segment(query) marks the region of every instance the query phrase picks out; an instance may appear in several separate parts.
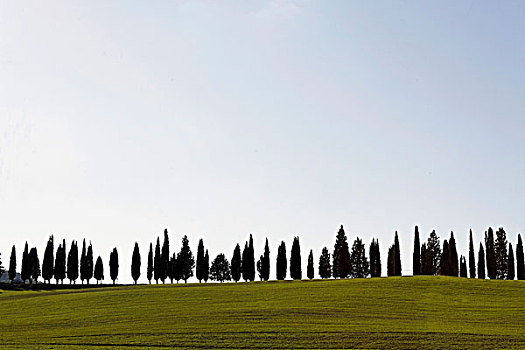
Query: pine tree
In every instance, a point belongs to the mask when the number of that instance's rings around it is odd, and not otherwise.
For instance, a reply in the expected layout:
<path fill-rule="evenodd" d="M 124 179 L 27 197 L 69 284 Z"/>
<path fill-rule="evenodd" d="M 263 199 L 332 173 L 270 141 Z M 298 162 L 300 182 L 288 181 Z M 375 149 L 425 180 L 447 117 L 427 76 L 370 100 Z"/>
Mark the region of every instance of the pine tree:
<path fill-rule="evenodd" d="M 76 284 L 76 278 L 77 280 L 79 274 L 78 267 L 78 247 L 76 241 L 72 241 L 70 250 L 68 254 L 67 265 L 67 277 L 70 281 L 70 285 L 72 283 Z"/>
<path fill-rule="evenodd" d="M 453 232 L 451 232 L 451 235 L 449 241 L 449 265 L 450 271 L 449 275 L 452 276 L 457 277 L 459 274 L 458 255 L 457 251 L 456 244 Z"/>
<path fill-rule="evenodd" d="M 15 279 L 16 275 L 16 250 L 14 245 L 13 245 L 10 257 L 10 261 L 8 273 L 9 273 L 9 278 L 12 282 Z"/>
<path fill-rule="evenodd" d="M 160 245 L 160 240 L 158 236 L 155 250 L 154 261 L 154 278 L 156 282 L 158 285 L 158 281 L 161 277 L 162 271 L 162 266 L 161 268 L 162 263 Z"/>
<path fill-rule="evenodd" d="M 97 281 L 97 283 L 98 285 L 100 281 L 104 279 L 103 265 L 101 257 L 99 256 L 96 261 L 96 263 L 94 269 L 94 277 Z"/>
<path fill-rule="evenodd" d="M 27 241 L 26 240 L 24 251 L 22 257 L 21 276 L 21 278 L 24 282 L 25 283 L 30 277 L 29 254 L 28 245 Z"/>
<path fill-rule="evenodd" d="M 506 276 L 508 280 L 514 280 L 515 276 L 515 272 L 514 263 L 515 263 L 514 259 L 514 255 L 511 242 L 510 244 L 509 242 L 509 249 L 507 267 L 507 276 Z"/>
<path fill-rule="evenodd" d="M 52 234 L 48 240 L 44 254 L 42 266 L 42 276 L 44 280 L 44 284 L 47 280 L 50 285 L 50 281 L 53 277 L 54 271 L 54 239 Z"/>
<path fill-rule="evenodd" d="M 230 265 L 224 254 L 220 253 L 213 261 L 210 270 L 210 278 L 220 282 L 227 281 L 231 280 Z"/>
<path fill-rule="evenodd" d="M 319 259 L 319 276 L 323 279 L 331 278 L 332 274 L 331 259 L 330 254 L 327 247 L 323 247 L 320 258 Z"/>
<path fill-rule="evenodd" d="M 508 255 L 507 248 L 508 244 L 505 232 L 503 228 L 499 228 L 496 234 L 496 238 L 494 247 L 496 266 L 496 279 L 506 279 L 507 275 L 508 264 L 507 259 L 508 261 Z"/>
<path fill-rule="evenodd" d="M 485 245 L 486 253 L 485 251 L 486 259 L 487 275 L 489 279 L 495 279 L 497 274 L 496 265 L 496 259 L 494 246 L 494 242 L 493 231 L 491 227 L 489 227 L 488 231 L 485 232 Z"/>
<path fill-rule="evenodd" d="M 485 279 L 485 255 L 482 243 L 480 242 L 479 250 L 478 255 L 478 270 L 477 268 L 478 274 L 478 279 Z"/>
<path fill-rule="evenodd" d="M 475 256 L 473 245 L 472 233 L 472 229 L 470 229 L 469 242 L 469 266 L 470 278 L 475 278 L 476 276 Z"/>
<path fill-rule="evenodd" d="M 196 270 L 196 277 L 199 281 L 200 284 L 201 282 L 204 277 L 204 264 L 205 266 L 204 258 L 205 260 L 204 252 L 204 248 L 203 241 L 204 240 L 200 239 L 198 245 L 197 255 Z"/>
<path fill-rule="evenodd" d="M 516 248 L 516 259 L 517 267 L 516 271 L 517 279 L 520 280 L 525 280 L 525 270 L 524 253 L 522 240 L 521 235 L 522 234 L 518 234 L 518 242 Z"/>
<path fill-rule="evenodd" d="M 311 249 L 308 257 L 307 272 L 307 276 L 310 280 L 314 278 L 314 263 L 313 252 Z"/>
<path fill-rule="evenodd" d="M 372 244 L 371 242 L 369 250 L 370 262 L 370 273 L 371 277 L 380 277 L 381 275 L 381 264 L 380 255 L 379 244 L 377 239 L 372 239 Z"/>
<path fill-rule="evenodd" d="M 39 261 L 37 250 L 34 246 L 30 251 L 28 257 L 29 271 L 31 283 L 35 283 L 37 282 L 38 278 L 41 274 L 40 262 Z"/>
<path fill-rule="evenodd" d="M 415 226 L 414 246 L 413 259 L 413 274 L 414 276 L 422 274 L 421 273 L 421 263 L 420 244 L 418 226 Z M 372 261 L 372 256 L 370 258 Z"/>
<path fill-rule="evenodd" d="M 290 277 L 294 280 L 298 280 L 302 279 L 301 255 L 300 248 L 299 238 L 297 235 L 294 239 L 291 250 L 290 263 Z"/>
<path fill-rule="evenodd" d="M 154 266 L 153 265 L 153 256 L 152 243 L 150 243 L 149 251 L 148 256 L 147 274 L 147 278 L 150 285 L 151 284 L 151 280 L 153 277 Z"/>
<path fill-rule="evenodd" d="M 86 263 L 87 263 L 86 256 L 86 249 L 85 238 L 83 241 L 83 245 L 80 260 L 80 277 L 82 285 L 84 283 L 84 279 L 86 279 L 86 274 L 87 270 Z"/>
<path fill-rule="evenodd" d="M 118 255 L 117 248 L 114 248 L 110 254 L 109 264 L 110 268 L 110 277 L 113 282 L 114 285 L 117 278 L 118 278 L 119 266 L 119 260 Z"/>
<path fill-rule="evenodd" d="M 270 252 L 268 243 L 268 239 L 266 238 L 262 262 L 261 261 L 262 267 L 262 278 L 264 281 L 268 281 L 270 276 Z"/>
<path fill-rule="evenodd" d="M 366 250 L 364 245 L 359 237 L 357 237 L 354 242 L 352 248 L 350 257 L 351 265 L 351 276 L 354 278 L 364 278 L 368 276 L 369 272 L 369 263 L 366 257 Z"/>
<path fill-rule="evenodd" d="M 277 259 L 276 266 L 276 276 L 277 280 L 282 280 L 286 279 L 287 269 L 286 247 L 284 241 L 282 241 L 281 244 L 278 249 Z"/>
<path fill-rule="evenodd" d="M 181 270 L 181 277 L 186 283 L 189 278 L 193 276 L 193 271 L 195 264 L 194 258 L 189 246 L 189 242 L 187 236 L 185 235 L 182 240 L 182 246 L 180 251 L 177 257 L 177 265 L 179 265 Z"/>
<path fill-rule="evenodd" d="M 233 256 L 231 260 L 231 271 L 232 279 L 236 282 L 240 281 L 241 275 L 241 255 L 240 248 L 239 244 L 237 244 L 234 250 Z"/>
<path fill-rule="evenodd" d="M 442 254 L 441 249 L 439 238 L 434 229 L 430 235 L 427 241 L 426 249 L 430 259 L 432 263 L 431 267 L 432 267 L 429 274 L 433 275 L 437 275 L 439 271 L 440 265 L 440 259 Z"/>
<path fill-rule="evenodd" d="M 209 260 L 209 256 L 208 251 L 206 248 L 205 257 L 204 262 L 205 260 L 204 267 L 204 273 L 203 278 L 205 282 L 207 282 L 209 278 L 210 265 Z"/>
<path fill-rule="evenodd" d="M 464 256 L 462 255 L 461 254 L 460 261 L 459 276 L 462 277 L 467 278 L 467 269 L 466 260 Z"/>
<path fill-rule="evenodd" d="M 133 252 L 132 257 L 131 273 L 134 284 L 137 284 L 137 280 L 138 280 L 141 274 L 141 258 L 138 244 L 136 241 Z"/>
<path fill-rule="evenodd" d="M 349 249 L 346 235 L 344 230 L 343 225 L 341 225 L 336 237 L 336 242 L 334 246 L 333 261 L 332 270 L 334 278 L 345 278 L 349 276 L 351 272 L 350 257 Z"/>
<path fill-rule="evenodd" d="M 58 281 L 61 280 L 63 284 L 63 280 L 66 276 L 66 261 L 65 240 L 63 240 L 63 243 L 59 245 L 56 252 L 54 268 L 54 276 L 56 280 L 56 284 L 58 284 Z"/>
<path fill-rule="evenodd" d="M 93 259 L 93 250 L 91 242 L 90 242 L 87 250 L 86 261 L 86 271 L 85 271 L 87 283 L 89 286 L 90 279 L 93 278 L 93 270 L 94 266 Z"/>
<path fill-rule="evenodd" d="M 170 257 L 169 250 L 169 243 L 168 232 L 166 228 L 164 231 L 164 240 L 161 253 L 160 262 L 160 279 L 161 279 L 163 284 L 164 284 L 167 277 L 167 273 L 169 257 Z"/>
<path fill-rule="evenodd" d="M 449 244 L 447 240 L 444 240 L 442 254 L 440 260 L 440 270 L 439 270 L 441 275 L 447 276 L 451 275 L 450 256 L 451 256 L 449 248 Z"/>
<path fill-rule="evenodd" d="M 402 271 L 400 253 L 400 248 L 397 231 L 395 232 L 394 249 L 394 270 L 395 276 L 400 276 L 402 275 Z"/>

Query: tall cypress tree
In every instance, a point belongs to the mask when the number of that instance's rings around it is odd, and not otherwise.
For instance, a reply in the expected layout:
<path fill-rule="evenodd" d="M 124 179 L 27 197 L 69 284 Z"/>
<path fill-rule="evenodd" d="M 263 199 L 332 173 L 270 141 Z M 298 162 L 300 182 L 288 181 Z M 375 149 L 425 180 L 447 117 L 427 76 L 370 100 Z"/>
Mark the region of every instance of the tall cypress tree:
<path fill-rule="evenodd" d="M 234 249 L 233 258 L 232 256 L 231 263 L 231 276 L 234 281 L 237 282 L 240 280 L 241 276 L 241 255 L 240 248 L 239 244 L 237 244 Z"/>
<path fill-rule="evenodd" d="M 30 274 L 29 255 L 28 244 L 26 240 L 24 251 L 22 257 L 21 275 L 21 279 L 25 282 L 30 278 Z"/>
<path fill-rule="evenodd" d="M 460 261 L 459 276 L 462 277 L 467 278 L 467 266 L 465 257 L 462 255 L 461 254 Z"/>
<path fill-rule="evenodd" d="M 9 273 L 9 278 L 12 282 L 15 279 L 16 275 L 16 264 L 17 266 L 16 259 L 16 249 L 14 245 L 13 244 L 10 257 L 10 261 L 8 273 Z"/>
<path fill-rule="evenodd" d="M 78 265 L 79 264 L 78 257 L 78 248 L 77 243 L 76 241 L 72 241 L 70 250 L 68 254 L 67 265 L 67 277 L 70 281 L 70 285 L 72 283 L 76 284 L 76 278 L 77 280 L 79 274 Z"/>
<path fill-rule="evenodd" d="M 299 280 L 302 279 L 301 255 L 300 248 L 299 238 L 298 236 L 294 237 L 294 238 L 291 250 L 290 263 L 290 277 L 295 280 Z"/>
<path fill-rule="evenodd" d="M 494 240 L 493 231 L 491 227 L 489 227 L 488 231 L 485 232 L 485 245 L 486 253 L 485 251 L 486 258 L 487 276 L 491 279 L 495 279 L 497 274 L 496 267 L 496 261 L 494 245 Z"/>
<path fill-rule="evenodd" d="M 177 272 L 177 258 L 176 253 L 173 253 L 168 263 L 168 277 L 170 280 L 172 284 L 174 282 L 172 281 L 176 278 Z"/>
<path fill-rule="evenodd" d="M 150 244 L 148 256 L 147 274 L 147 278 L 150 285 L 151 284 L 151 280 L 153 277 L 154 266 L 153 265 L 153 255 L 152 244 L 150 241 Z"/>
<path fill-rule="evenodd" d="M 56 280 L 56 284 L 58 284 L 58 281 L 61 280 L 63 284 L 63 280 L 66 276 L 66 257 L 65 244 L 65 240 L 63 240 L 63 243 L 59 245 L 56 252 L 54 268 L 54 276 Z"/>
<path fill-rule="evenodd" d="M 420 243 L 418 227 L 416 224 L 415 229 L 414 242 L 413 263 L 413 274 L 414 276 L 422 274 L 421 273 L 421 262 L 420 247 Z M 372 256 L 370 258 L 372 261 Z"/>
<path fill-rule="evenodd" d="M 193 276 L 193 270 L 195 266 L 195 261 L 193 255 L 189 246 L 189 241 L 186 235 L 182 239 L 182 246 L 177 258 L 177 265 L 179 265 L 181 270 L 181 277 L 186 283 L 189 278 Z"/>
<path fill-rule="evenodd" d="M 253 239 L 251 233 L 248 241 L 245 245 L 242 256 L 242 262 L 241 266 L 243 278 L 246 281 L 253 281 L 255 278 L 255 263 L 253 243 Z"/>
<path fill-rule="evenodd" d="M 469 277 L 471 278 L 475 278 L 476 276 L 475 256 L 473 245 L 472 230 L 473 229 L 470 229 L 469 242 L 469 270 L 470 274 Z"/>
<path fill-rule="evenodd" d="M 509 242 L 508 264 L 507 267 L 507 279 L 510 280 L 514 280 L 515 276 L 515 272 L 514 263 L 515 263 L 514 259 L 514 255 L 511 242 L 510 244 Z"/>
<path fill-rule="evenodd" d="M 101 257 L 99 256 L 96 261 L 96 263 L 94 269 L 94 277 L 96 280 L 98 285 L 100 281 L 104 279 L 104 276 L 103 265 Z"/>
<path fill-rule="evenodd" d="M 199 240 L 197 253 L 196 270 L 196 277 L 199 281 L 200 284 L 201 282 L 204 277 L 204 270 L 205 260 L 204 247 L 202 238 Z"/>
<path fill-rule="evenodd" d="M 349 276 L 351 272 L 350 257 L 349 248 L 346 235 L 344 230 L 343 225 L 341 225 L 336 237 L 336 242 L 334 246 L 333 261 L 332 270 L 334 278 L 345 278 Z"/>
<path fill-rule="evenodd" d="M 379 244 L 377 239 L 372 239 L 369 250 L 370 262 L 370 273 L 371 277 L 380 277 L 381 275 L 381 264 L 380 255 Z"/>
<path fill-rule="evenodd" d="M 366 250 L 364 245 L 359 237 L 357 237 L 354 242 L 352 248 L 350 257 L 351 265 L 351 276 L 354 278 L 364 278 L 368 276 L 369 272 L 369 263 L 366 257 Z"/>
<path fill-rule="evenodd" d="M 507 248 L 508 244 L 505 232 L 503 228 L 499 228 L 496 234 L 496 238 L 494 247 L 496 266 L 496 279 L 506 279 L 507 275 L 508 264 L 507 259 L 508 261 L 508 255 Z"/>
<path fill-rule="evenodd" d="M 446 276 L 447 276 L 451 275 L 450 256 L 451 256 L 449 248 L 449 244 L 447 240 L 444 240 L 442 253 L 440 261 L 440 274 Z"/>
<path fill-rule="evenodd" d="M 30 251 L 28 255 L 29 274 L 31 282 L 32 283 L 36 283 L 38 279 L 38 278 L 41 274 L 40 262 L 39 261 L 37 250 L 34 246 Z"/>
<path fill-rule="evenodd" d="M 87 265 L 86 253 L 86 249 L 85 238 L 83 241 L 83 245 L 80 260 L 80 277 L 82 285 L 87 277 L 87 268 L 86 263 Z"/>
<path fill-rule="evenodd" d="M 94 266 L 93 257 L 93 250 L 91 242 L 90 242 L 87 250 L 86 261 L 86 276 L 87 284 L 89 285 L 90 280 L 93 276 L 93 270 Z"/>
<path fill-rule="evenodd" d="M 155 249 L 154 262 L 154 278 L 156 282 L 158 285 L 158 281 L 161 277 L 162 273 L 162 266 L 161 268 L 162 263 L 161 254 L 160 241 L 159 237 L 157 237 L 157 241 Z"/>
<path fill-rule="evenodd" d="M 400 253 L 400 248 L 397 230 L 395 233 L 394 246 L 394 261 L 395 265 L 394 268 L 395 276 L 400 276 L 402 275 L 402 271 Z"/>
<path fill-rule="evenodd" d="M 268 281 L 270 276 L 270 252 L 268 243 L 268 239 L 266 238 L 263 256 L 262 263 L 262 278 L 264 281 Z"/>
<path fill-rule="evenodd" d="M 132 256 L 131 273 L 134 284 L 137 284 L 137 280 L 138 280 L 141 274 L 141 259 L 139 247 L 137 242 L 135 242 L 135 244 Z"/>
<path fill-rule="evenodd" d="M 260 279 L 261 282 L 263 279 L 262 262 L 264 258 L 262 254 L 256 264 L 256 269 L 258 273 L 258 275 Z"/>
<path fill-rule="evenodd" d="M 286 278 L 287 268 L 286 248 L 285 243 L 283 240 L 278 248 L 276 267 L 276 276 L 277 280 L 283 280 Z"/>
<path fill-rule="evenodd" d="M 524 253 L 522 240 L 521 235 L 522 234 L 518 234 L 518 242 L 516 248 L 516 259 L 517 267 L 516 271 L 517 279 L 520 280 L 525 280 L 525 270 Z"/>
<path fill-rule="evenodd" d="M 169 258 L 170 258 L 169 249 L 169 243 L 168 232 L 166 228 L 164 231 L 164 240 L 161 253 L 160 264 L 161 269 L 160 270 L 160 279 L 161 279 L 163 284 L 164 284 L 167 277 L 167 273 Z"/>
<path fill-rule="evenodd" d="M 310 280 L 314 278 L 314 263 L 313 252 L 311 249 L 308 257 L 307 272 L 307 276 Z"/>
<path fill-rule="evenodd" d="M 390 247 L 389 247 L 387 259 L 387 276 L 395 276 L 395 255 L 394 250 L 395 252 L 395 246 L 393 245 Z"/>
<path fill-rule="evenodd" d="M 449 241 L 449 266 L 450 270 L 448 275 L 457 277 L 459 275 L 458 256 L 454 235 L 452 231 L 451 234 Z"/>
<path fill-rule="evenodd" d="M 432 257 L 430 252 L 428 251 L 426 247 L 426 243 L 421 244 L 421 274 L 424 275 L 432 275 L 433 273 Z"/>
<path fill-rule="evenodd" d="M 437 275 L 440 267 L 440 259 L 442 254 L 441 249 L 439 238 L 434 229 L 430 234 L 430 235 L 427 241 L 426 248 L 427 254 L 430 254 L 426 258 L 431 259 L 431 267 L 429 273 L 424 274 Z"/>
<path fill-rule="evenodd" d="M 110 277 L 113 283 L 114 285 L 117 278 L 118 278 L 119 266 L 119 260 L 118 255 L 117 248 L 113 248 L 112 252 L 110 254 L 109 264 L 110 268 Z"/>
<path fill-rule="evenodd" d="M 480 242 L 479 250 L 478 255 L 478 270 L 477 268 L 478 274 L 478 279 L 485 279 L 486 274 L 485 273 L 485 255 L 482 243 Z"/>
<path fill-rule="evenodd" d="M 204 260 L 204 271 L 203 278 L 205 282 L 207 282 L 209 278 L 210 266 L 209 258 L 208 249 L 206 249 Z M 227 262 L 227 259 L 226 260 Z"/>
<path fill-rule="evenodd" d="M 44 284 L 47 280 L 50 285 L 50 281 L 53 277 L 54 271 L 54 239 L 52 234 L 48 240 L 44 254 L 42 266 L 42 276 L 44 280 Z"/>
<path fill-rule="evenodd" d="M 319 276 L 323 279 L 330 278 L 332 275 L 331 257 L 327 247 L 323 247 L 320 258 L 319 259 Z"/>

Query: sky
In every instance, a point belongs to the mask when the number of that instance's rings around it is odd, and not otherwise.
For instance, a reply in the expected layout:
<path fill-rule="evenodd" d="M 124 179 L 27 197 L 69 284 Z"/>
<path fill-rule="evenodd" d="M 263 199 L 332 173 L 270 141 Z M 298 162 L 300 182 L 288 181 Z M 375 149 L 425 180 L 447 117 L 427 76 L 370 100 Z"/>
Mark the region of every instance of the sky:
<path fill-rule="evenodd" d="M 358 235 L 368 246 L 373 237 L 379 239 L 385 275 L 387 250 L 398 230 L 403 274 L 412 274 L 413 227 L 418 224 L 423 241 L 434 228 L 444 240 L 454 231 L 460 254 L 468 255 L 468 231 L 472 228 L 476 248 L 488 227 L 504 227 L 513 245 L 525 226 L 525 3 L 518 1 L 392 1 L 162 1 L 158 2 L 0 1 L 0 251 L 3 264 L 7 268 L 12 244 L 17 246 L 19 263 L 26 239 L 42 256 L 49 235 L 54 234 L 55 242 L 87 239 L 93 243 L 95 256 L 101 255 L 107 272 L 110 251 L 116 246 L 120 253 L 120 282 L 130 282 L 130 263 L 134 241 L 140 244 L 144 281 L 148 245 L 167 228 L 172 249 L 179 250 L 182 236 L 187 234 L 194 252 L 201 237 L 212 258 L 222 252 L 230 259 L 235 245 L 253 234 L 256 258 L 262 253 L 265 237 L 269 237 L 273 279 L 277 247 L 283 239 L 289 249 L 295 235 L 300 236 L 305 276 L 307 252 L 313 248 L 316 264 L 323 245 L 332 249 L 339 226 L 343 224 L 351 245 Z"/>

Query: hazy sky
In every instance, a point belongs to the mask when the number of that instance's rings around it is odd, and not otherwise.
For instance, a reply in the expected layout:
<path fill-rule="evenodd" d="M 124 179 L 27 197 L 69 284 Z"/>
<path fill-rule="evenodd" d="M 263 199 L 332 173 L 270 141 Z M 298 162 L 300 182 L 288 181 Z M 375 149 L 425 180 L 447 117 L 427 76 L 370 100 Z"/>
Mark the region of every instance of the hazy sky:
<path fill-rule="evenodd" d="M 340 1 L 245 1 L 89 2 L 0 1 L 0 252 L 6 268 L 12 244 L 17 246 L 19 262 L 25 240 L 38 248 L 41 259 L 48 236 L 55 233 L 56 240 L 91 239 L 96 255 L 102 255 L 107 272 L 110 249 L 119 247 L 121 282 L 129 282 L 131 253 L 135 240 L 140 244 L 144 267 L 141 281 L 145 281 L 147 246 L 168 227 L 172 248 L 179 249 L 182 234 L 187 234 L 195 253 L 198 238 L 203 237 L 212 257 L 223 251 L 230 259 L 236 242 L 242 244 L 253 232 L 257 257 L 261 254 L 265 236 L 270 240 L 273 277 L 277 244 L 284 239 L 290 249 L 294 235 L 300 235 L 304 266 L 309 249 L 314 249 L 316 265 L 322 246 L 333 247 L 338 226 L 343 223 L 351 244 L 358 234 L 368 246 L 373 237 L 379 238 L 385 274 L 387 247 L 392 244 L 395 229 L 399 231 L 404 274 L 410 274 L 414 224 L 419 226 L 423 240 L 433 228 L 444 239 L 454 230 L 460 254 L 468 254 L 468 229 L 472 227 L 477 246 L 488 226 L 504 226 L 513 244 L 518 232 L 525 232 L 525 2 L 515 1 L 400 1 L 396 2 Z"/>

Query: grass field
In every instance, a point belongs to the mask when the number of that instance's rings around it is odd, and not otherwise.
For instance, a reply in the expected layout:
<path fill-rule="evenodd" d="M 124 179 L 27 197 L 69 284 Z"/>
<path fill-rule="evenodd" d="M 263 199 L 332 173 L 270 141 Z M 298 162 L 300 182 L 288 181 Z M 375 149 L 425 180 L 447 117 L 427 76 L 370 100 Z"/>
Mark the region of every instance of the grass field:
<path fill-rule="evenodd" d="M 525 283 L 521 281 L 484 281 L 445 277 L 403 277 L 370 279 L 222 284 L 150 285 L 81 290 L 39 291 L 5 291 L 0 294 L 0 345 L 5 348 L 103 349 L 110 348 L 123 349 L 177 347 L 184 348 L 474 348 L 525 348 Z"/>

